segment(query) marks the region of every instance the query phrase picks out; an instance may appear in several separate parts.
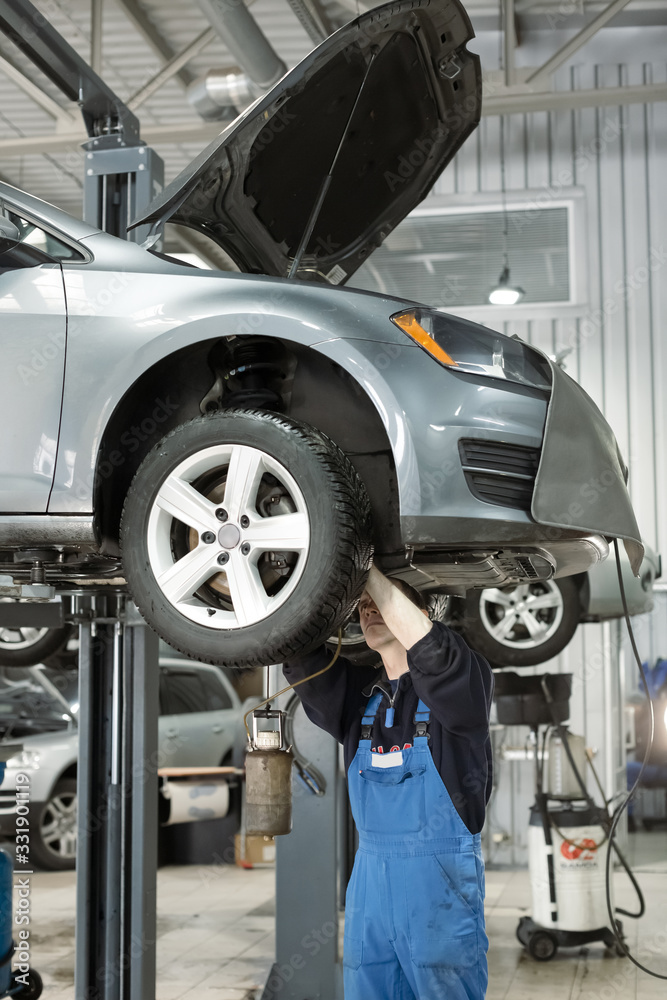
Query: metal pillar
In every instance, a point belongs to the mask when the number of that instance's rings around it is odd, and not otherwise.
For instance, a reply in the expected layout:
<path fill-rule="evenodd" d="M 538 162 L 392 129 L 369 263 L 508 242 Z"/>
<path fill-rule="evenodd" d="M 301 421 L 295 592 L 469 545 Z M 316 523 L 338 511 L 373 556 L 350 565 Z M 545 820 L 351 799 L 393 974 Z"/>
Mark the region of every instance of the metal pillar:
<path fill-rule="evenodd" d="M 338 746 L 334 740 L 311 723 L 299 705 L 294 720 L 294 742 L 300 752 L 317 770 L 325 781 L 325 795 L 319 796 L 306 789 L 293 769 L 293 829 L 289 835 L 276 838 L 276 959 L 260 1000 L 343 1000 L 341 955 L 339 949 L 339 901 L 347 883 L 345 863 L 341 863 L 341 846 L 347 808 L 343 776 L 340 772 Z"/>
<path fill-rule="evenodd" d="M 76 598 L 75 615 L 80 621 L 79 683 L 80 687 L 79 731 L 77 877 L 75 1000 L 152 1000 L 155 996 L 155 971 L 158 762 L 158 640 L 122 592 Z"/>
<path fill-rule="evenodd" d="M 105 142 L 108 137 L 91 140 L 85 144 L 84 205 L 84 220 L 103 231 L 141 244 L 148 234 L 150 226 L 139 227 L 128 233 L 127 229 L 134 217 L 145 211 L 155 196 L 162 190 L 164 182 L 164 162 L 154 151 L 145 145 L 121 146 L 114 148 L 97 148 L 97 144 Z"/>

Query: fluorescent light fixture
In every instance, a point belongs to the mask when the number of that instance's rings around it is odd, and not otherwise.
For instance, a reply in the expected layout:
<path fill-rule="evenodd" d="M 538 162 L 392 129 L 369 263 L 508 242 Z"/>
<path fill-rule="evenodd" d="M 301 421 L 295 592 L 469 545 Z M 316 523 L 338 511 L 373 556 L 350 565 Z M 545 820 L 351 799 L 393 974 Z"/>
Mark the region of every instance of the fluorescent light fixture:
<path fill-rule="evenodd" d="M 498 284 L 489 294 L 489 302 L 494 305 L 500 305 L 511 306 L 516 304 L 525 295 L 524 290 L 519 287 L 514 287 L 510 285 L 510 271 L 508 266 L 505 266 L 498 280 Z"/>

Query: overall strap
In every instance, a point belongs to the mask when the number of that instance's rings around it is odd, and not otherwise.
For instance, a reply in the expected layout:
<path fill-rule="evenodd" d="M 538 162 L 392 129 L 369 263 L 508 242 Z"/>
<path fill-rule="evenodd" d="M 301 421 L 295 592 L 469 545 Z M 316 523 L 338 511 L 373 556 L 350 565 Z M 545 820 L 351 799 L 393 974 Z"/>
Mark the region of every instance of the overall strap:
<path fill-rule="evenodd" d="M 414 741 L 420 740 L 422 743 L 426 743 L 431 739 L 428 729 L 428 724 L 430 720 L 430 712 L 428 708 L 420 698 L 418 704 L 417 710 L 414 717 L 415 727 Z"/>
<path fill-rule="evenodd" d="M 372 726 L 379 706 L 383 696 L 383 692 L 377 692 L 371 696 L 367 704 L 365 712 L 362 720 L 361 737 L 361 741 L 371 741 Z"/>

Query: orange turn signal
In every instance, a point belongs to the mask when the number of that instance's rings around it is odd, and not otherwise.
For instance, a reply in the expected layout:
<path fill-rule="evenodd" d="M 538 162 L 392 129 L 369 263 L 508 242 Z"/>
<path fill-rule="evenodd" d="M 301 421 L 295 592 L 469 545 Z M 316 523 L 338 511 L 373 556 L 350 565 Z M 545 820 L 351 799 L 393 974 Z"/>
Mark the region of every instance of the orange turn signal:
<path fill-rule="evenodd" d="M 409 336 L 441 363 L 453 366 L 458 365 L 445 350 L 441 348 L 429 333 L 417 320 L 414 312 L 408 312 L 392 317 L 392 321 Z"/>

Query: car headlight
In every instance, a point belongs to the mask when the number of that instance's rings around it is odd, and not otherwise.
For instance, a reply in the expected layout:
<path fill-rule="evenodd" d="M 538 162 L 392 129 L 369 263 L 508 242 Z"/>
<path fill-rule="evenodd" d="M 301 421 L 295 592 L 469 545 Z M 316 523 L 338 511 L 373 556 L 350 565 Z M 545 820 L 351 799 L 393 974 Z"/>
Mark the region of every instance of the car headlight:
<path fill-rule="evenodd" d="M 30 750 L 23 750 L 23 751 L 9 758 L 6 763 L 7 769 L 15 769 L 36 768 L 40 760 L 40 755 L 38 751 Z"/>
<path fill-rule="evenodd" d="M 462 319 L 428 309 L 414 308 L 391 316 L 392 322 L 440 363 L 450 369 L 518 383 L 541 389 L 549 389 L 551 385 L 551 372 L 547 359 L 523 342 L 497 333 Z"/>

